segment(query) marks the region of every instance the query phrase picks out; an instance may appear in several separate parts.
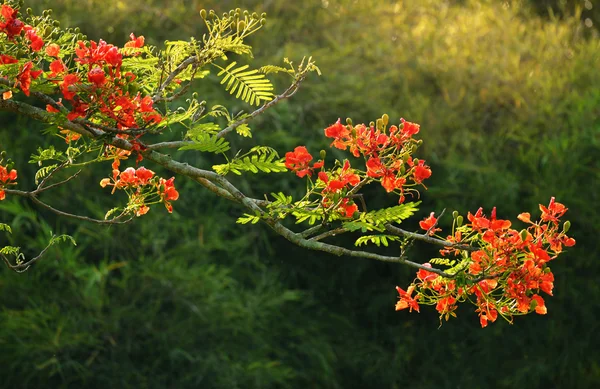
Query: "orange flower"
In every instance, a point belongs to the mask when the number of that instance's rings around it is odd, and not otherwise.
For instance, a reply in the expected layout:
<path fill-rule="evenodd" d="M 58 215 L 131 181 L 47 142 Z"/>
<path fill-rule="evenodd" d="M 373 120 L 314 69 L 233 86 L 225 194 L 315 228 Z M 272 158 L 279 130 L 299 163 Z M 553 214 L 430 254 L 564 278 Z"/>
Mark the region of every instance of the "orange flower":
<path fill-rule="evenodd" d="M 30 88 L 32 79 L 36 79 L 42 72 L 41 70 L 32 71 L 33 63 L 30 61 L 25 64 L 17 76 L 16 86 L 21 88 L 21 89 L 26 96 L 30 96 Z"/>
<path fill-rule="evenodd" d="M 130 34 L 130 38 L 131 40 L 129 42 L 125 43 L 124 47 L 139 48 L 143 47 L 145 40 L 144 36 L 140 36 L 136 38 L 136 36 L 132 33 Z"/>
<path fill-rule="evenodd" d="M 436 231 L 440 231 L 442 230 L 438 228 L 434 228 L 437 222 L 437 218 L 435 218 L 434 213 L 435 212 L 431 212 L 429 217 L 425 218 L 421 221 L 420 220 L 419 224 L 422 230 L 428 231 L 428 234 L 431 235 L 435 234 Z"/>
<path fill-rule="evenodd" d="M 50 43 L 46 48 L 45 51 L 48 56 L 54 57 L 58 57 L 60 50 L 60 46 L 54 43 Z"/>
<path fill-rule="evenodd" d="M 398 291 L 400 300 L 396 303 L 395 311 L 404 309 L 409 308 L 409 312 L 412 312 L 413 309 L 420 313 L 419 306 L 417 302 L 419 297 L 418 295 L 413 299 L 411 296 L 415 288 L 415 286 L 411 284 L 405 292 L 400 286 L 396 286 L 396 290 Z"/>
<path fill-rule="evenodd" d="M 293 152 L 287 152 L 285 156 L 285 166 L 289 169 L 295 172 L 297 176 L 302 178 L 308 174 L 310 176 L 312 175 L 312 171 L 310 170 L 309 163 L 313 158 L 307 150 L 305 146 L 297 146 Z"/>
<path fill-rule="evenodd" d="M 535 312 L 539 314 L 547 314 L 547 309 L 545 305 L 544 299 L 540 296 L 536 294 L 534 294 L 530 300 L 535 301 Z"/>
<path fill-rule="evenodd" d="M 345 150 L 347 146 L 347 142 L 350 136 L 350 133 L 346 126 L 342 125 L 339 118 L 336 123 L 328 127 L 324 130 L 325 136 L 331 138 L 335 138 L 331 145 L 341 150 Z"/>

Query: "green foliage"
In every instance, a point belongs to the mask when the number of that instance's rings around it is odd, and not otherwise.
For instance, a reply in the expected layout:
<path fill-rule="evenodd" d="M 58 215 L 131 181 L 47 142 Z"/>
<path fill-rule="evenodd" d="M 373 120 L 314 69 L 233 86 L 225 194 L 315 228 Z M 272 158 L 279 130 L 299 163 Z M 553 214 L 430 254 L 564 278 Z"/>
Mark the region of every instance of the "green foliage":
<path fill-rule="evenodd" d="M 38 184 L 40 180 L 47 176 L 55 170 L 58 166 L 58 164 L 53 164 L 46 166 L 42 167 L 36 172 L 35 177 L 35 183 Z"/>
<path fill-rule="evenodd" d="M 388 248 L 389 244 L 389 241 L 400 241 L 401 239 L 400 237 L 392 235 L 365 235 L 358 238 L 355 242 L 355 246 L 367 245 L 369 242 L 378 246 L 382 245 Z"/>
<path fill-rule="evenodd" d="M 10 234 L 12 234 L 12 230 L 10 226 L 9 225 L 4 223 L 0 223 L 0 231 L 5 231 L 9 233 Z"/>
<path fill-rule="evenodd" d="M 358 219 L 343 223 L 343 227 L 351 231 L 361 230 L 362 232 L 373 231 L 378 231 L 383 232 L 385 229 L 385 224 L 394 223 L 400 223 L 404 220 L 412 216 L 418 209 L 417 207 L 420 203 L 420 201 L 401 204 L 397 206 L 381 209 L 373 211 L 360 213 Z"/>
<path fill-rule="evenodd" d="M 226 164 L 214 165 L 213 168 L 218 174 L 225 175 L 231 172 L 240 176 L 244 171 L 248 172 L 257 173 L 260 171 L 267 173 L 287 172 L 283 159 L 279 158 L 278 152 L 270 147 L 256 146 L 246 153 L 236 157 Z"/>
<path fill-rule="evenodd" d="M 225 89 L 232 95 L 252 105 L 260 105 L 264 101 L 270 101 L 273 97 L 273 86 L 269 80 L 265 78 L 264 74 L 259 74 L 258 70 L 247 70 L 250 65 L 245 65 L 235 68 L 236 62 L 234 61 L 224 68 L 218 65 L 214 64 L 220 71 L 217 76 L 224 76 L 220 83 L 223 84 L 227 83 Z"/>
<path fill-rule="evenodd" d="M 284 102 L 252 122 L 255 137 L 283 152 L 301 143 L 316 151 L 330 144 L 322 139 L 322 128 L 347 114 L 362 120 L 385 113 L 422 124 L 423 157 L 432 164 L 433 176 L 420 208 L 470 210 L 497 205 L 499 216 L 508 218 L 522 211 L 536 212 L 537 203 L 554 195 L 569 207 L 577 244 L 567 260 L 556 264 L 555 297 L 548 301 L 550 315 L 482 331 L 460 311 L 457 323 L 437 331 L 436 316 L 425 312 L 411 317 L 392 312 L 396 292 L 386 287 L 414 277 L 414 271 L 398 266 L 308 253 L 266 233 L 261 226 L 233 226 L 227 222 L 240 208 L 213 201 L 194 186 L 185 187 L 195 196 L 173 218 L 106 229 L 81 226 L 78 247 L 61 246 L 60 263 L 51 256 L 23 278 L 5 270 L 0 283 L 2 298 L 0 341 L 2 347 L 3 385 L 17 387 L 245 387 L 352 387 L 477 388 L 487 381 L 500 388 L 529 387 L 599 387 L 597 320 L 589 302 L 598 299 L 598 220 L 600 147 L 598 41 L 582 39 L 585 26 L 566 9 L 561 18 L 541 18 L 528 11 L 527 2 L 465 1 L 319 1 L 302 2 L 244 2 L 244 6 L 270 13 L 264 34 L 253 36 L 257 62 L 266 63 L 308 52 L 316 57 L 326 77 L 307 81 L 290 103 Z M 31 0 L 34 9 L 50 6 L 67 25 L 84 25 L 89 36 L 123 43 L 132 30 L 159 45 L 166 39 L 185 39 L 198 33 L 197 11 L 202 6 L 223 12 L 242 4 L 236 0 L 122 2 L 110 8 L 101 0 Z M 8 131 L 0 131 L 0 145 L 24 149 L 37 135 L 36 129 L 3 114 Z M 103 211 L 85 184 L 45 197 L 59 207 L 78 203 L 101 215 Z M 273 190 L 273 182 L 252 177 L 238 181 L 258 197 Z M 217 85 L 201 89 L 203 100 L 226 101 Z M 299 181 L 278 176 L 277 189 L 291 194 Z M 437 254 L 413 246 L 408 258 L 421 262 Z M 17 222 L 28 227 L 36 212 L 21 207 Z M 301 290 L 299 300 L 276 300 L 288 290 Z M 36 240 L 37 229 L 20 230 L 20 236 Z M 94 184 L 105 171 L 89 172 Z M 382 195 L 377 205 L 388 206 L 390 199 Z M 19 185 L 26 185 L 27 176 L 20 171 Z M 447 232 L 446 217 L 439 224 Z M 85 247 L 80 236 L 92 240 Z"/>
<path fill-rule="evenodd" d="M 220 138 L 215 135 L 211 135 L 210 133 L 199 131 L 197 132 L 188 132 L 188 136 L 193 143 L 185 145 L 179 148 L 179 150 L 194 150 L 203 152 L 222 153 L 230 149 L 229 143 L 224 138 Z"/>
<path fill-rule="evenodd" d="M 73 245 L 76 246 L 77 244 L 74 238 L 69 235 L 64 234 L 60 234 L 62 235 L 53 236 L 50 240 L 48 245 L 51 246 L 58 243 L 65 242 L 69 242 Z"/>

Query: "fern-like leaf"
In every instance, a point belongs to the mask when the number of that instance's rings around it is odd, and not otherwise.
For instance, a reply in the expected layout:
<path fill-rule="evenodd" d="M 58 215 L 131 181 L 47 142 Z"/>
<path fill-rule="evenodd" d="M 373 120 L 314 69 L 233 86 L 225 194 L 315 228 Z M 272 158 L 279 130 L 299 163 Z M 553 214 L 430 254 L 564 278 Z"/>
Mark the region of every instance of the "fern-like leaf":
<path fill-rule="evenodd" d="M 360 219 L 363 221 L 378 225 L 394 222 L 399 223 L 413 215 L 418 209 L 417 207 L 421 202 L 411 202 L 388 208 L 386 208 L 361 214 Z"/>
<path fill-rule="evenodd" d="M 362 236 L 357 239 L 355 243 L 356 246 L 360 246 L 364 244 L 372 243 L 378 246 L 382 245 L 386 247 L 389 245 L 389 241 L 399 241 L 400 237 L 395 236 L 391 235 L 368 235 L 366 236 Z"/>
<path fill-rule="evenodd" d="M 270 81 L 266 79 L 264 74 L 260 74 L 257 70 L 247 70 L 250 66 L 244 65 L 235 69 L 236 62 L 234 61 L 225 68 L 216 65 L 215 66 L 222 70 L 216 76 L 224 76 L 220 83 L 225 85 L 225 89 L 232 95 L 252 105 L 260 105 L 264 101 L 270 101 L 274 96 L 272 92 L 274 88 Z"/>
<path fill-rule="evenodd" d="M 238 218 L 236 222 L 236 223 L 243 224 L 252 223 L 250 224 L 255 224 L 259 222 L 261 218 L 259 217 L 261 216 L 246 214 L 242 215 L 244 216 Z"/>
<path fill-rule="evenodd" d="M 260 72 L 264 74 L 277 73 L 283 72 L 291 75 L 295 75 L 293 69 L 280 67 L 280 66 L 271 65 L 267 65 L 258 69 L 259 71 Z"/>
<path fill-rule="evenodd" d="M 42 179 L 50 174 L 54 169 L 58 167 L 58 164 L 51 164 L 53 165 L 46 166 L 39 169 L 36 173 L 34 177 L 35 183 L 37 185 L 41 179 Z"/>
<path fill-rule="evenodd" d="M 208 133 L 200 133 L 191 138 L 193 143 L 181 147 L 179 150 L 195 150 L 205 152 L 222 153 L 230 149 L 229 143 L 223 138 L 220 138 L 215 135 L 212 135 Z"/>
<path fill-rule="evenodd" d="M 282 159 L 279 158 L 277 152 L 264 153 L 256 152 L 256 150 L 250 150 L 252 151 L 238 158 L 236 158 L 226 164 L 214 165 L 213 168 L 218 174 L 224 175 L 231 172 L 240 176 L 242 171 L 249 171 L 253 173 L 257 173 L 260 171 L 267 173 L 278 172 L 283 172 L 288 171 Z"/>
<path fill-rule="evenodd" d="M 0 231 L 5 231 L 9 233 L 10 234 L 12 234 L 12 230 L 10 226 L 4 223 L 0 223 Z"/>
<path fill-rule="evenodd" d="M 49 242 L 49 246 L 59 243 L 67 241 L 71 243 L 75 246 L 77 246 L 77 244 L 74 238 L 69 235 L 63 234 L 61 235 L 53 236 Z"/>

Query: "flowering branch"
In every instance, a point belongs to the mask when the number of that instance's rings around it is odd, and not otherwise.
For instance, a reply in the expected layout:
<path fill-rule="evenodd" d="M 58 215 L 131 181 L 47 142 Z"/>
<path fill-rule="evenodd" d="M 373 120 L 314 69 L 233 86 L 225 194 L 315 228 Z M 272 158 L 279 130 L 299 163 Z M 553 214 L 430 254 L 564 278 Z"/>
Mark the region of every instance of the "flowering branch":
<path fill-rule="evenodd" d="M 155 163 L 171 173 L 191 179 L 218 196 L 243 206 L 246 211 L 238 223 L 265 223 L 276 233 L 300 247 L 332 254 L 407 265 L 419 270 L 406 291 L 398 286 L 397 310 L 419 311 L 420 305 L 435 305 L 441 319 L 453 316 L 458 302 L 470 302 L 476 306 L 482 328 L 500 316 L 511 322 L 514 315 L 547 312 L 540 292 L 551 295 L 554 278 L 547 264 L 576 241 L 566 235 L 570 224 L 558 225 L 567 208 L 552 198 L 548 206 L 540 205 L 541 219 L 533 223 L 526 212 L 517 217 L 529 226 L 521 231 L 512 229 L 510 221 L 497 218 L 495 207 L 488 218 L 481 209 L 465 219 L 454 211 L 451 234 L 443 237 L 434 212 L 418 223 L 424 233 L 409 232 L 396 226 L 416 213 L 420 202 L 406 199 L 417 199 L 433 172 L 424 159 L 414 157 L 422 141 L 415 138 L 421 126 L 403 119 L 395 126 L 387 114 L 368 125 L 339 120 L 323 130 L 332 141 L 330 146 L 348 153 L 348 159 L 331 161 L 324 149 L 316 162 L 305 146 L 298 146 L 281 158 L 275 149 L 262 145 L 230 158 L 225 154 L 231 146 L 225 138 L 234 130 L 242 136 L 252 135 L 248 123 L 281 101 L 294 95 L 310 72 L 320 72 L 310 57 L 296 67 L 286 59 L 287 68 L 270 65 L 254 70 L 233 61 L 226 64 L 217 63 L 229 53 L 250 55 L 252 50 L 243 40 L 261 28 L 265 17 L 237 10 L 219 17 L 213 12 L 200 11 L 208 31 L 200 42 L 193 38 L 188 42 L 168 42 L 162 52 L 145 46 L 144 37 L 132 35 L 122 49 L 102 41 L 89 41 L 79 34 L 70 40 L 53 39 L 42 34 L 57 27 L 47 13 L 40 17 L 31 15 L 22 22 L 19 10 L 3 3 L 0 15 L 0 111 L 12 112 L 52 126 L 55 134 L 66 142 L 65 151 L 49 147 L 32 156 L 32 161 L 41 165 L 35 178 L 42 177 L 35 191 L 15 190 L 17 171 L 10 160 L 0 159 L 0 201 L 10 194 L 27 198 L 37 205 L 65 217 L 102 224 L 123 224 L 146 214 L 155 204 L 162 204 L 170 214 L 179 196 L 173 178 L 164 178 L 140 164 L 143 160 Z M 39 199 L 39 194 L 72 181 L 79 172 L 53 184 L 47 184 L 60 170 L 111 161 L 111 172 L 99 181 L 101 189 L 125 192 L 129 203 L 109 211 L 103 221 L 59 210 Z M 289 171 L 306 181 L 306 193 L 298 200 L 280 191 L 263 200 L 248 197 L 226 178 L 227 173 L 260 172 L 271 174 Z M 207 109 L 193 92 L 185 107 L 172 110 L 170 104 L 187 92 L 195 79 L 209 73 L 208 68 L 216 69 L 226 92 L 260 108 L 234 116 L 220 104 Z M 183 162 L 157 150 L 173 149 L 224 154 L 227 162 L 208 169 Z M 352 232 L 361 234 L 354 245 L 397 246 L 399 255 L 391 256 L 325 243 L 324 239 Z M 386 192 L 397 196 L 397 205 L 368 211 L 363 189 L 372 184 L 381 186 Z M 10 269 L 23 272 L 61 238 L 56 236 L 38 256 L 25 263 L 18 248 L 7 246 L 0 250 L 3 259 Z M 409 260 L 405 252 L 416 240 L 440 246 L 440 257 L 420 263 Z M 291 75 L 293 82 L 278 96 L 266 75 L 275 72 Z M 165 128 L 185 128 L 182 140 L 147 141 L 149 135 L 163 135 Z M 285 218 L 312 225 L 297 233 L 284 225 Z M 17 100 L 20 95 L 31 96 L 46 105 L 45 109 Z M 14 255 L 18 261 L 14 266 L 5 255 Z M 135 167 L 121 167 L 135 158 Z M 10 231 L 10 227 L 0 223 L 0 230 Z M 219 120 L 228 124 L 222 129 Z"/>

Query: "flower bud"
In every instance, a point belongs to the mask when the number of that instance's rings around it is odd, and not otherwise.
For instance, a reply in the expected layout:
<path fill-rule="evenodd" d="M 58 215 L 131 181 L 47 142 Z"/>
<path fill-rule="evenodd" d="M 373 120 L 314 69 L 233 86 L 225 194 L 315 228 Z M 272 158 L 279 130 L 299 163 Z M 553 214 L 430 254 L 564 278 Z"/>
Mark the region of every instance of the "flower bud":
<path fill-rule="evenodd" d="M 326 151 L 324 150 L 320 150 L 320 156 L 321 160 L 325 160 L 326 156 Z"/>
<path fill-rule="evenodd" d="M 452 215 L 455 220 L 458 216 L 458 213 L 455 209 L 455 211 L 453 211 Z"/>
<path fill-rule="evenodd" d="M 266 24 L 266 19 L 262 18 L 264 19 L 260 19 L 260 25 L 263 26 Z"/>
<path fill-rule="evenodd" d="M 352 119 L 350 118 L 346 118 L 346 123 L 349 125 L 353 125 Z"/>
<path fill-rule="evenodd" d="M 261 18 L 266 18 L 267 17 L 267 13 L 266 12 L 262 12 L 264 13 L 261 13 Z"/>
<path fill-rule="evenodd" d="M 203 10 L 200 10 L 200 16 L 203 18 L 201 19 L 206 19 L 207 15 L 207 13 L 205 9 L 201 9 Z"/>
<path fill-rule="evenodd" d="M 378 130 L 382 130 L 383 128 L 383 121 L 380 117 L 380 119 L 377 119 L 376 123 L 376 127 Z"/>
<path fill-rule="evenodd" d="M 246 25 L 244 21 L 239 21 L 238 25 L 237 26 L 237 30 L 239 31 L 243 31 L 245 29 Z"/>
<path fill-rule="evenodd" d="M 456 218 L 457 224 L 458 225 L 456 226 L 461 227 L 463 223 L 463 216 L 459 216 Z"/>
<path fill-rule="evenodd" d="M 384 126 L 387 126 L 389 122 L 389 116 L 388 114 L 384 114 L 382 117 L 382 119 Z"/>
<path fill-rule="evenodd" d="M 563 232 L 565 233 L 569 231 L 571 225 L 570 221 L 565 221 L 563 225 Z"/>

